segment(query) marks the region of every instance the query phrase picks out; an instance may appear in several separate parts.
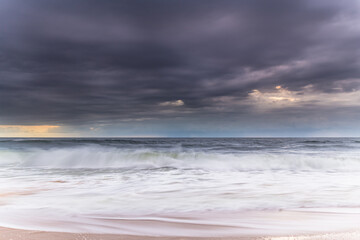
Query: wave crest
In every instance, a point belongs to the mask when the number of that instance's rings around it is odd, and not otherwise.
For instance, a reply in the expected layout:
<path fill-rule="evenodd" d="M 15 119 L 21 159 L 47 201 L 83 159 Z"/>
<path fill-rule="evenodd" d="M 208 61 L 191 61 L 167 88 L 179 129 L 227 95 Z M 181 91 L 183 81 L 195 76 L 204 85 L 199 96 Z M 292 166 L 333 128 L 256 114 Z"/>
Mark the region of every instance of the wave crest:
<path fill-rule="evenodd" d="M 24 152 L 17 151 L 0 152 L 0 165 L 5 166 L 9 165 L 22 167 L 45 168 L 82 168 L 97 169 L 108 168 L 141 169 L 164 168 L 191 169 L 218 170 L 254 171 L 269 170 L 337 170 L 356 171 L 360 170 L 360 156 L 343 153 L 332 155 L 323 153 L 313 155 L 301 153 L 223 153 L 192 151 L 183 151 L 180 149 L 157 150 L 151 149 L 123 149 L 108 147 L 102 147 L 86 146 L 86 147 L 39 149 L 34 149 Z"/>

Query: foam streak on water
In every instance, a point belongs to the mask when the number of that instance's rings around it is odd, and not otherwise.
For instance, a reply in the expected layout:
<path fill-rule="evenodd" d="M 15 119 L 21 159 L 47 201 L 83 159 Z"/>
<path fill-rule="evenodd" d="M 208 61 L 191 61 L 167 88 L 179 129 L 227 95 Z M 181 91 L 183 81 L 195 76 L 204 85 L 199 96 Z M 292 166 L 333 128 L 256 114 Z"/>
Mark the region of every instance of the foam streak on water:
<path fill-rule="evenodd" d="M 267 139 L 0 139 L 0 226 L 34 229 L 76 232 L 96 232 L 159 235 L 172 235 L 180 225 L 189 231 L 182 231 L 186 235 L 202 236 L 208 234 L 235 234 L 241 229 L 254 229 L 246 233 L 253 233 L 261 231 L 265 233 L 278 233 L 280 229 L 289 229 L 288 221 L 278 221 L 269 226 L 269 212 L 324 212 L 328 214 L 344 214 L 352 218 L 358 216 L 360 205 L 360 139 L 344 138 L 319 138 Z M 314 230 L 313 223 L 303 225 L 302 231 Z M 347 223 L 341 215 L 342 227 L 355 227 Z M 195 229 L 188 224 L 195 224 L 203 226 L 203 230 Z M 141 229 L 132 224 L 135 220 L 141 222 Z M 294 223 L 293 229 L 299 229 L 299 224 Z M 159 223 L 165 223 L 168 231 Z M 332 223 L 337 220 L 331 215 Z M 320 223 L 327 218 L 321 218 Z"/>

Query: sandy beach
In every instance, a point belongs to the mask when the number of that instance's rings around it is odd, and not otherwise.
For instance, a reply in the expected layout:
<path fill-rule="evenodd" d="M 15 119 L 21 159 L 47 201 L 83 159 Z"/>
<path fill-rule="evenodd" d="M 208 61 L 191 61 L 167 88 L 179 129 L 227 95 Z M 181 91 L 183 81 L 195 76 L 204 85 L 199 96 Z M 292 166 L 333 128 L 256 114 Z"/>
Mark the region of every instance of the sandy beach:
<path fill-rule="evenodd" d="M 212 225 L 162 222 L 150 220 L 126 221 L 114 221 L 117 227 L 113 229 L 114 234 L 110 234 L 106 232 L 93 232 L 97 228 L 94 224 L 94 229 L 88 228 L 89 231 L 77 232 L 68 232 L 68 227 L 72 224 L 63 222 L 48 222 L 48 226 L 43 228 L 45 229 L 51 225 L 57 225 L 55 229 L 63 229 L 63 231 L 35 230 L 27 230 L 9 227 L 0 227 L 0 240 L 188 240 L 192 239 L 227 240 L 356 240 L 360 239 L 360 231 L 357 224 L 359 215 L 357 214 L 342 213 L 290 211 L 282 212 L 255 212 L 243 214 L 243 222 L 251 223 L 254 219 L 259 225 L 251 227 L 239 227 L 234 232 L 234 228 Z M 336 228 L 342 222 L 352 222 L 352 227 Z M 122 233 L 115 233 L 128 228 L 133 230 L 132 234 Z M 152 234 L 140 230 L 151 229 Z M 232 217 L 234 223 L 240 220 Z M 222 215 L 217 215 L 220 220 Z"/>
<path fill-rule="evenodd" d="M 143 236 L 122 235 L 102 234 L 73 233 L 50 232 L 42 231 L 33 231 L 17 229 L 5 228 L 0 227 L 0 240 L 71 240 L 186 240 L 195 239 L 199 240 L 203 239 L 218 240 L 356 240 L 360 239 L 360 231 L 356 231 L 336 233 L 328 233 L 312 235 L 283 236 L 260 236 L 256 237 L 246 236 L 222 237 L 165 237 Z"/>
<path fill-rule="evenodd" d="M 229 240 L 244 240 L 249 239 L 253 240 L 258 239 L 266 239 L 259 237 L 260 238 L 247 236 L 239 237 L 203 237 L 165 237 L 143 236 L 124 235 L 112 234 L 98 234 L 76 233 L 47 232 L 45 231 L 33 231 L 17 229 L 5 228 L 0 228 L 0 240 L 55 240 L 174 240 L 201 239 L 205 239 L 222 240 L 220 239 Z"/>

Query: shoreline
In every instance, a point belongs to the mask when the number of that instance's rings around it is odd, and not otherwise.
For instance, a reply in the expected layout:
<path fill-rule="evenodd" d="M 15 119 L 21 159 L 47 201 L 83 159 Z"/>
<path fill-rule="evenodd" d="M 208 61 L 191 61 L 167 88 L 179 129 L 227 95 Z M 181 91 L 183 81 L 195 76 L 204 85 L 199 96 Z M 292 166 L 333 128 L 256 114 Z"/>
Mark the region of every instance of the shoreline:
<path fill-rule="evenodd" d="M 0 222 L 0 240 L 46 240 L 50 239 L 59 240 L 110 240 L 121 239 L 138 240 L 143 239 L 149 240 L 158 239 L 162 240 L 195 239 L 241 240 L 245 239 L 254 240 L 291 240 L 356 239 L 360 239 L 360 213 L 332 212 L 316 211 L 307 211 L 253 212 L 233 213 L 224 215 L 218 214 L 201 216 L 197 215 L 185 215 L 169 218 L 157 216 L 138 218 L 121 217 L 116 219 L 103 217 L 92 222 L 86 221 L 54 221 L 49 218 L 43 218 L 41 222 L 34 214 L 25 213 L 12 215 L 5 214 Z M 19 225 L 20 219 L 36 223 L 32 227 Z"/>
<path fill-rule="evenodd" d="M 116 235 L 158 236 L 173 237 L 190 237 L 194 238 L 199 237 L 220 237 L 245 236 L 249 237 L 270 236 L 308 235 L 339 232 L 347 232 L 360 229 L 360 209 L 339 209 L 325 209 L 268 211 L 220 212 L 213 212 L 203 213 L 199 212 L 183 213 L 176 213 L 164 215 L 145 215 L 141 216 L 137 215 L 79 215 L 68 218 L 64 218 L 50 212 L 39 213 L 21 210 L 8 212 L 3 209 L 0 213 L 0 226 L 4 228 L 13 229 L 19 229 L 42 232 L 80 233 Z"/>
<path fill-rule="evenodd" d="M 192 240 L 190 239 L 199 240 L 203 240 L 207 239 L 212 240 L 356 240 L 360 239 L 360 230 L 340 232 L 305 235 L 270 236 L 239 236 L 227 237 L 229 236 L 221 237 L 193 237 L 157 236 L 128 235 L 116 234 L 106 234 L 84 233 L 76 233 L 54 232 L 47 231 L 27 230 L 10 228 L 0 227 L 0 240 L 66 240 L 136 240 Z"/>
<path fill-rule="evenodd" d="M 262 237 L 246 236 L 222 237 L 193 237 L 171 236 L 152 236 L 136 235 L 114 234 L 108 234 L 86 233 L 77 233 L 55 232 L 46 231 L 30 230 L 17 229 L 11 228 L 0 227 L 0 240 L 50 240 L 48 239 L 55 240 L 191 240 L 189 239 L 204 240 L 208 239 L 215 240 L 266 240 Z"/>

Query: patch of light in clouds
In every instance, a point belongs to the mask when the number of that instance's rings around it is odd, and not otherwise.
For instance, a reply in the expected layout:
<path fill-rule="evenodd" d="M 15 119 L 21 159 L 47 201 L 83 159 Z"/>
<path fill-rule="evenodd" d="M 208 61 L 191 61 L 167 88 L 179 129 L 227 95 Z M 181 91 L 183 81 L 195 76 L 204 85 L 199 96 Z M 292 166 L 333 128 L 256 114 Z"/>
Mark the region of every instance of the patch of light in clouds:
<path fill-rule="evenodd" d="M 183 106 L 184 104 L 185 103 L 181 100 L 178 100 L 174 101 L 169 101 L 163 102 L 158 105 L 163 106 L 172 106 L 176 107 L 179 106 Z"/>
<path fill-rule="evenodd" d="M 264 91 L 262 91 L 255 89 L 248 94 L 248 103 L 251 105 L 255 105 L 256 107 L 264 110 L 269 109 L 277 108 L 296 107 L 300 107 L 309 104 L 319 106 L 334 106 L 353 107 L 360 106 L 360 90 L 356 90 L 349 92 L 333 92 L 329 93 L 323 92 L 319 92 L 314 89 L 312 85 L 308 85 L 297 91 L 292 91 L 285 88 L 281 86 L 277 86 L 273 89 Z"/>

